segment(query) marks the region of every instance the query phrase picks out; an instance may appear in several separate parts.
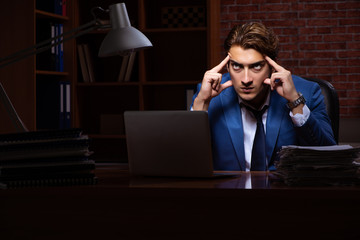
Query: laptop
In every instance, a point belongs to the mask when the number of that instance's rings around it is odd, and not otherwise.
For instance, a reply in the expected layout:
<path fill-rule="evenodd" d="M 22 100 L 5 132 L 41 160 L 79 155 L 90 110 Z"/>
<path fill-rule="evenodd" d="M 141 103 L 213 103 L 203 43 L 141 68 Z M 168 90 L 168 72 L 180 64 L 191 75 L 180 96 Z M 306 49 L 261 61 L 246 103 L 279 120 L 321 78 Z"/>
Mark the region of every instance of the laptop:
<path fill-rule="evenodd" d="M 129 168 L 131 175 L 144 176 L 175 177 L 184 177 L 205 178 L 228 175 L 235 175 L 222 172 L 220 173 L 214 173 L 213 168 L 211 143 L 211 139 L 207 112 L 203 111 L 126 111 L 124 114 L 125 128 L 128 153 Z"/>

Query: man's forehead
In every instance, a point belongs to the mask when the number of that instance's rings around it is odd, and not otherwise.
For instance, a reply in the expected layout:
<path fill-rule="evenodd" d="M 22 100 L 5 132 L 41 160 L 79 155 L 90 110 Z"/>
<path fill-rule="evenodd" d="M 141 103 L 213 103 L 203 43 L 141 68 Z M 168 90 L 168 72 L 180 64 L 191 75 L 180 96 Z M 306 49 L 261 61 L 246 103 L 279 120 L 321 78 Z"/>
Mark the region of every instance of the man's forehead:
<path fill-rule="evenodd" d="M 228 53 L 230 57 L 230 61 L 235 62 L 239 64 L 245 65 L 249 65 L 257 63 L 265 60 L 264 56 L 259 52 L 254 49 L 243 49 L 242 47 L 238 46 L 233 46 L 235 47 L 231 47 Z"/>

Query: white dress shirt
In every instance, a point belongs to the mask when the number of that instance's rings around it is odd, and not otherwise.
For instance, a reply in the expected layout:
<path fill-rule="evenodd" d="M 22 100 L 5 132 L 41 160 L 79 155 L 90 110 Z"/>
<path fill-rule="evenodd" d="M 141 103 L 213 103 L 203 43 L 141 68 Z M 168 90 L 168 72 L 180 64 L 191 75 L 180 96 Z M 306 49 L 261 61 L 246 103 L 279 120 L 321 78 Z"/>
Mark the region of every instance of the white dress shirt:
<path fill-rule="evenodd" d="M 251 163 L 251 159 L 253 143 L 255 136 L 257 125 L 257 121 L 251 112 L 244 107 L 241 108 L 243 126 L 244 137 L 244 148 L 246 167 L 246 171 L 250 171 Z M 301 127 L 307 120 L 310 114 L 309 108 L 304 104 L 303 110 L 303 114 L 299 114 L 293 115 L 290 110 L 290 116 L 295 126 Z M 263 125 L 266 126 L 266 122 L 267 118 L 268 108 L 262 116 Z M 270 94 L 268 94 L 267 98 L 261 109 L 265 106 L 268 106 L 270 101 Z M 239 96 L 239 104 L 243 102 Z M 265 133 L 266 135 L 266 127 L 264 128 Z"/>
<path fill-rule="evenodd" d="M 246 171 L 250 171 L 253 142 L 254 141 L 257 125 L 257 121 L 251 112 L 244 107 L 241 108 L 243 126 L 244 137 L 244 148 L 246 167 Z M 310 115 L 310 111 L 306 104 L 305 104 L 303 108 L 303 114 L 299 114 L 293 115 L 291 110 L 289 114 L 295 126 L 300 127 L 306 122 Z M 266 122 L 267 119 L 268 107 L 262 116 L 263 125 L 265 126 L 264 130 L 266 135 Z M 268 94 L 267 98 L 261 109 L 265 106 L 268 106 L 270 101 L 270 94 Z M 238 95 L 239 104 L 241 107 L 242 99 Z M 191 107 L 191 112 L 194 109 Z"/>

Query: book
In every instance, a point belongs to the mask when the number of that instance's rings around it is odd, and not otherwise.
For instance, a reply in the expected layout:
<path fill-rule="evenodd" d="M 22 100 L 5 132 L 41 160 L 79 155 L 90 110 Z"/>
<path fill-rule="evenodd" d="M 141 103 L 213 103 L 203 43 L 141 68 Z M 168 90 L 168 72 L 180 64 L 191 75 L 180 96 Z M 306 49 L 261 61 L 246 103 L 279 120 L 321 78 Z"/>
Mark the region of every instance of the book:
<path fill-rule="evenodd" d="M 123 82 L 125 80 L 125 76 L 129 60 L 130 55 L 127 55 L 122 57 L 122 61 L 121 66 L 118 77 L 118 82 Z"/>
<path fill-rule="evenodd" d="M 67 0 L 62 0 L 61 3 L 62 10 L 62 14 L 63 16 L 67 16 Z"/>
<path fill-rule="evenodd" d="M 129 82 L 130 80 L 131 75 L 134 63 L 135 62 L 136 52 L 132 52 L 129 56 L 128 62 L 125 75 L 124 80 L 125 82 Z"/>
<path fill-rule="evenodd" d="M 71 87 L 70 82 L 64 82 L 64 84 L 63 103 L 64 108 L 63 111 L 64 116 L 63 119 L 63 128 L 70 128 L 71 126 Z"/>
<path fill-rule="evenodd" d="M 86 185 L 92 185 L 97 184 L 98 180 L 96 176 L 87 174 L 87 176 L 68 176 L 58 177 L 34 179 L 14 179 L 4 180 L 0 181 L 0 188 L 3 189 L 23 188 L 26 187 L 40 187 L 59 186 L 63 186 Z"/>
<path fill-rule="evenodd" d="M 51 65 L 48 70 L 52 70 L 55 71 L 57 66 L 57 47 L 56 42 L 57 44 L 57 39 L 53 39 L 57 36 L 57 31 L 56 24 L 52 23 L 51 24 L 51 39 L 52 37 L 51 45 L 52 43 L 51 50 Z"/>
<path fill-rule="evenodd" d="M 60 129 L 64 128 L 64 95 L 66 91 L 65 86 L 66 83 L 57 79 L 44 79 L 39 77 L 37 81 L 37 99 L 36 104 L 37 110 L 36 114 L 37 120 L 37 129 Z"/>
<path fill-rule="evenodd" d="M 54 8 L 54 13 L 57 14 L 62 15 L 62 0 L 53 0 Z"/>
<path fill-rule="evenodd" d="M 61 37 L 59 38 L 60 44 L 58 46 L 59 51 L 58 52 L 58 71 L 63 72 L 64 72 L 64 53 L 63 42 L 63 37 Z M 63 33 L 63 24 L 58 24 L 58 36 L 61 36 Z"/>
<path fill-rule="evenodd" d="M 55 71 L 56 69 L 56 46 L 52 46 L 51 48 L 37 54 L 36 57 L 36 66 L 38 70 L 46 70 Z M 55 28 L 55 24 L 52 23 L 41 19 L 37 21 L 36 28 L 36 43 L 38 44 L 48 40 L 55 37 L 56 35 Z M 51 40 L 51 44 L 55 44 L 55 40 Z"/>
<path fill-rule="evenodd" d="M 190 110 L 191 105 L 193 100 L 194 92 L 194 90 L 192 89 L 186 89 L 186 109 L 189 110 Z"/>
<path fill-rule="evenodd" d="M 61 157 L 87 156 L 85 157 L 92 155 L 88 148 L 89 146 L 89 139 L 84 136 L 83 137 L 72 139 L 53 139 L 41 141 L 14 142 L 9 144 L 0 143 L 0 163 L 3 161 L 19 160 L 20 159 L 24 160 L 25 159 Z"/>
<path fill-rule="evenodd" d="M 85 58 L 85 62 L 87 67 L 87 69 L 89 76 L 89 81 L 91 82 L 95 82 L 94 64 L 93 61 L 94 60 L 92 55 L 88 44 L 84 44 L 83 47 L 84 54 Z"/>
<path fill-rule="evenodd" d="M 64 128 L 65 118 L 65 87 L 65 83 L 61 81 L 59 82 L 60 86 L 60 107 L 59 124 L 59 128 L 62 129 Z"/>
<path fill-rule="evenodd" d="M 50 177 L 56 174 L 57 176 L 62 175 L 87 172 L 95 169 L 95 162 L 92 160 L 80 160 L 78 161 L 55 161 L 32 163 L 33 162 L 18 164 L 20 163 L 8 164 L 2 164 L 0 167 L 0 179 L 11 178 L 21 179 L 22 177 L 29 178 L 30 176 L 34 178 L 38 178 L 46 176 L 46 177 Z"/>
<path fill-rule="evenodd" d="M 78 50 L 78 54 L 79 60 L 82 76 L 83 82 L 89 83 L 90 81 L 89 73 L 88 71 L 84 52 L 82 43 L 77 46 Z"/>
<path fill-rule="evenodd" d="M 56 45 L 54 46 L 55 50 L 55 69 L 53 70 L 58 71 L 59 71 L 59 55 L 60 50 L 58 49 L 60 49 L 59 40 L 61 39 L 57 38 L 56 39 L 55 41 Z M 54 24 L 54 27 L 55 37 L 57 37 L 59 36 L 59 24 Z"/>
<path fill-rule="evenodd" d="M 70 128 L 72 129 L 55 130 L 31 131 L 19 133 L 0 134 L 0 143 L 15 142 L 17 143 L 22 142 L 32 142 L 48 140 L 58 139 L 79 138 L 83 136 L 82 134 L 82 130 L 79 128 Z"/>

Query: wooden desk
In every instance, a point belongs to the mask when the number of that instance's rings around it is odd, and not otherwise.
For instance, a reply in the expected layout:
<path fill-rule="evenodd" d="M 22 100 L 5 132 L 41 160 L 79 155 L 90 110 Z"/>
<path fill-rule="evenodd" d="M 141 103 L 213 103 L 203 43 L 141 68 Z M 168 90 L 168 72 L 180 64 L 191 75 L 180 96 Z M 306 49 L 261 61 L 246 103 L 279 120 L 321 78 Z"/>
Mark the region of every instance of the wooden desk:
<path fill-rule="evenodd" d="M 227 239 L 231 237 L 246 239 L 360 239 L 360 187 L 345 187 L 339 188 L 331 187 L 307 188 L 303 187 L 291 188 L 271 179 L 264 185 L 264 180 L 269 179 L 269 175 L 265 173 L 252 173 L 251 177 L 255 189 L 246 189 L 243 185 L 243 181 L 250 174 L 240 173 L 240 177 L 213 179 L 130 178 L 127 170 L 122 165 L 98 165 L 96 172 L 100 182 L 95 186 L 31 188 L 0 190 L 0 239 L 7 239 L 190 239 Z"/>

